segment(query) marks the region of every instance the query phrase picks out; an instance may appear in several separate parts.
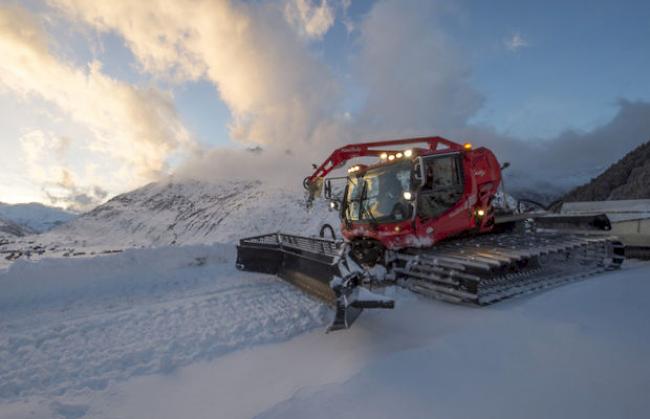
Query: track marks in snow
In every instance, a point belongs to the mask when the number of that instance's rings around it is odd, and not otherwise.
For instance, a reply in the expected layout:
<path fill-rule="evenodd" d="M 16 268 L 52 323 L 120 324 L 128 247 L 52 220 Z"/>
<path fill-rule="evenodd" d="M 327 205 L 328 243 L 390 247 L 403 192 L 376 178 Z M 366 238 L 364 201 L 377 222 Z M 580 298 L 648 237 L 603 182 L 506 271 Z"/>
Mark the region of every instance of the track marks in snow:
<path fill-rule="evenodd" d="M 142 287 L 132 287 L 139 294 L 132 299 L 121 290 L 118 301 L 90 299 L 98 305 L 91 311 L 86 303 L 65 301 L 65 306 L 24 318 L 24 306 L 19 317 L 2 319 L 0 326 L 0 402 L 35 395 L 55 396 L 77 391 L 105 389 L 111 381 L 120 381 L 137 375 L 172 372 L 178 367 L 200 360 L 208 360 L 242 347 L 283 340 L 324 324 L 328 309 L 282 282 L 265 276 L 241 273 L 233 270 L 229 263 L 201 267 L 210 280 L 188 279 L 185 263 L 176 278 L 173 271 L 167 276 L 163 294 L 158 290 L 152 298 L 143 297 Z M 63 417 L 73 417 L 78 410 L 73 409 Z M 156 286 L 147 277 L 146 286 Z M 105 261 L 104 267 L 111 269 L 110 261 Z M 156 252 L 152 249 L 139 252 Z"/>

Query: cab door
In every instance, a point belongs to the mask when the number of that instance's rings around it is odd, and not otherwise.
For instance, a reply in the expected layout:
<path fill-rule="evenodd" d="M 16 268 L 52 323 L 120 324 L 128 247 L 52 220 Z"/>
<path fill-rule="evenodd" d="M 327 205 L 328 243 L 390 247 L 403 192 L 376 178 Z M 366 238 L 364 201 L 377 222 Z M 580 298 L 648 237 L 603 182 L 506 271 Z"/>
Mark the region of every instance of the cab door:
<path fill-rule="evenodd" d="M 447 154 L 424 157 L 422 161 L 424 178 L 423 185 L 418 192 L 416 208 L 417 213 L 416 224 L 416 229 L 418 237 L 426 242 L 436 242 L 452 235 L 457 234 L 467 229 L 470 216 L 467 203 L 465 199 L 465 178 L 463 168 L 463 159 L 460 153 Z"/>

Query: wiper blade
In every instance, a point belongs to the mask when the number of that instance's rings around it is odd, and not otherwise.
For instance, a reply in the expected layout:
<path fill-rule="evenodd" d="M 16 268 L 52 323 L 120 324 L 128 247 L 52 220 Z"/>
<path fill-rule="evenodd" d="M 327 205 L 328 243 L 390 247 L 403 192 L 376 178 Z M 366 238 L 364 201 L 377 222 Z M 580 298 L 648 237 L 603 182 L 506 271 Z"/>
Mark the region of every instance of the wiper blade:
<path fill-rule="evenodd" d="M 364 183 L 361 196 L 359 203 L 360 207 L 360 212 L 365 210 L 365 212 L 369 217 L 371 221 L 371 223 L 377 225 L 378 223 L 376 219 L 372 213 L 371 209 L 365 205 L 363 203 L 368 201 L 367 194 L 367 188 L 368 182 L 364 179 Z"/>

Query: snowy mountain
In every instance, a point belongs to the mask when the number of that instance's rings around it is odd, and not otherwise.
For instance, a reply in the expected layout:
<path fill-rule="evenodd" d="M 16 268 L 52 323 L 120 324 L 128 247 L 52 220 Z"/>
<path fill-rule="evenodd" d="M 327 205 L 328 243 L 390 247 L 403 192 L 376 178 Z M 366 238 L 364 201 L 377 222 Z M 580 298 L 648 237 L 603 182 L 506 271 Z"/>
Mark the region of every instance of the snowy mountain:
<path fill-rule="evenodd" d="M 234 243 L 243 237 L 280 231 L 311 235 L 317 234 L 321 225 L 326 222 L 334 224 L 338 223 L 337 213 L 329 211 L 325 201 L 315 202 L 313 208 L 307 209 L 305 205 L 304 192 L 298 186 L 294 189 L 271 187 L 259 181 L 218 181 L 212 182 L 190 181 L 176 181 L 170 180 L 154 183 L 116 197 L 106 203 L 68 223 L 53 230 L 43 238 L 49 242 L 82 242 L 87 246 L 110 244 L 123 248 L 133 246 L 157 246 L 174 244 L 225 243 Z"/>
<path fill-rule="evenodd" d="M 47 206 L 38 203 L 12 204 L 0 203 L 0 217 L 27 228 L 32 233 L 39 233 L 48 231 L 57 226 L 72 220 L 76 215 L 62 209 Z"/>
<path fill-rule="evenodd" d="M 567 190 L 567 188 L 553 182 L 527 176 L 525 173 L 504 171 L 503 190 L 516 199 L 525 199 L 535 201 L 545 205 L 549 204 L 561 197 Z"/>
<path fill-rule="evenodd" d="M 15 223 L 9 220 L 0 217 L 0 237 L 6 236 L 13 237 L 22 237 L 34 233 L 34 231 L 28 228 Z"/>

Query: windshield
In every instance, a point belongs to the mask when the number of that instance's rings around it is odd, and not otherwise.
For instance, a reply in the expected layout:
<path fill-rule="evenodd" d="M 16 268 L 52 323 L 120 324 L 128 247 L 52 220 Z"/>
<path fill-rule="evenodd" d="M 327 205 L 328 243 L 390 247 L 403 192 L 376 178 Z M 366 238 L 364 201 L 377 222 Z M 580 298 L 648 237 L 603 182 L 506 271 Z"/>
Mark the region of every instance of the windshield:
<path fill-rule="evenodd" d="M 362 176 L 353 176 L 348 178 L 348 186 L 346 197 L 345 218 L 350 221 L 360 221 L 381 222 L 400 221 L 410 218 L 412 213 L 412 206 L 403 196 L 404 191 L 410 191 L 411 181 L 411 161 L 405 161 L 391 165 L 369 170 Z"/>

